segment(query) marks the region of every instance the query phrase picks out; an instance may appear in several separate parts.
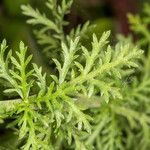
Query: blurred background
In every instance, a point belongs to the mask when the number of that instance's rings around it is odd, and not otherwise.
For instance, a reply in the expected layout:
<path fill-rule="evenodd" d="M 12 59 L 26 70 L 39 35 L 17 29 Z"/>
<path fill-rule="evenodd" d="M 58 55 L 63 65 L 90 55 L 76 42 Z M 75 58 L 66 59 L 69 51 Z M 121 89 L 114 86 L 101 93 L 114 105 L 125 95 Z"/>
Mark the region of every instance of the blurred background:
<path fill-rule="evenodd" d="M 130 33 L 129 25 L 127 19 L 127 13 L 129 12 L 134 13 L 138 13 L 142 10 L 142 6 L 145 2 L 149 2 L 149 0 L 74 0 L 74 4 L 72 7 L 71 14 L 67 16 L 66 15 L 66 19 L 70 21 L 70 25 L 67 27 L 66 32 L 70 30 L 73 27 L 80 23 L 84 23 L 86 20 L 90 20 L 93 25 L 94 25 L 90 32 L 95 32 L 99 34 L 100 34 L 105 30 L 112 30 L 113 33 L 122 33 L 126 35 Z M 26 42 L 30 46 L 31 50 L 35 48 L 37 46 L 34 41 L 34 38 L 32 34 L 32 27 L 28 25 L 25 23 L 26 19 L 22 14 L 20 9 L 20 5 L 23 4 L 30 3 L 32 6 L 37 7 L 42 11 L 43 9 L 43 12 L 45 8 L 43 4 L 45 0 L 1 0 L 0 3 L 0 39 L 1 41 L 5 37 L 8 41 L 12 46 L 12 47 L 16 47 L 18 41 L 22 40 Z"/>
<path fill-rule="evenodd" d="M 102 32 L 108 30 L 112 30 L 112 35 L 111 42 L 115 43 L 115 36 L 112 36 L 117 33 L 121 33 L 125 35 L 132 34 L 130 30 L 127 17 L 127 13 L 134 13 L 132 14 L 140 13 L 142 9 L 145 2 L 150 2 L 150 0 L 74 0 L 73 7 L 72 5 L 71 13 L 64 18 L 70 22 L 69 26 L 65 27 L 65 33 L 69 32 L 71 28 L 75 27 L 77 24 L 81 24 L 89 20 L 90 20 L 92 26 L 91 27 L 88 34 L 96 33 L 98 37 L 101 36 Z M 33 27 L 26 24 L 27 17 L 23 16 L 20 8 L 21 4 L 29 4 L 43 12 L 47 11 L 47 10 L 44 4 L 45 0 L 1 0 L 0 3 L 0 41 L 5 38 L 7 39 L 8 43 L 12 48 L 16 50 L 18 48 L 18 44 L 20 40 L 24 41 L 26 45 L 30 48 L 30 52 L 34 55 L 34 61 L 39 65 L 43 66 L 47 63 L 44 62 L 45 60 L 40 52 L 42 48 L 36 42 L 36 40 L 33 34 Z"/>

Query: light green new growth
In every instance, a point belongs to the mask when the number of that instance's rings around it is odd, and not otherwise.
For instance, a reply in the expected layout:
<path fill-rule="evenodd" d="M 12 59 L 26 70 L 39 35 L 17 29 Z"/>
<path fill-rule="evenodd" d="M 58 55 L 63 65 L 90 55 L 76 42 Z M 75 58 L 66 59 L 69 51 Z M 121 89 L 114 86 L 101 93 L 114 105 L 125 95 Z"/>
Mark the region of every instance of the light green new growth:
<path fill-rule="evenodd" d="M 2 41 L 0 49 L 0 77 L 4 83 L 8 85 L 4 91 L 11 98 L 5 101 L 0 101 L 0 123 L 4 123 L 5 119 L 11 119 L 11 123 L 8 124 L 8 128 L 15 129 L 18 139 L 21 143 L 13 149 L 34 150 L 62 150 L 66 149 L 87 150 L 128 150 L 132 149 L 146 150 L 150 148 L 150 115 L 150 104 L 149 100 L 150 86 L 150 76 L 149 74 L 150 54 L 147 58 L 142 55 L 143 51 L 131 42 L 124 40 L 119 42 L 114 46 L 109 44 L 110 31 L 104 32 L 99 40 L 94 33 L 91 43 L 91 47 L 87 47 L 81 43 L 81 39 L 85 34 L 89 23 L 87 22 L 82 28 L 79 26 L 71 31 L 69 35 L 64 35 L 63 26 L 67 24 L 64 20 L 64 16 L 69 12 L 73 0 L 62 0 L 60 5 L 54 0 L 47 0 L 46 5 L 52 14 L 52 19 L 48 19 L 46 15 L 41 13 L 30 6 L 22 6 L 23 13 L 31 18 L 27 22 L 33 25 L 42 25 L 41 29 L 35 32 L 40 44 L 47 45 L 46 51 L 50 54 L 54 53 L 56 56 L 50 56 L 51 60 L 55 63 L 57 70 L 56 74 L 49 74 L 43 73 L 42 68 L 31 62 L 32 55 L 27 56 L 27 49 L 21 41 L 18 49 L 14 55 L 7 47 L 6 40 Z M 134 22 L 134 17 L 130 16 L 131 22 L 134 26 L 140 22 Z M 142 74 L 136 77 L 134 74 L 137 69 Z M 57 48 L 61 54 L 61 60 L 57 53 Z M 136 32 L 140 32 L 139 28 L 135 28 Z M 142 60 L 144 68 L 139 64 Z M 144 29 L 149 33 L 148 29 Z M 144 57 L 144 59 L 139 58 Z"/>
<path fill-rule="evenodd" d="M 149 8 L 150 8 L 149 4 L 145 4 L 144 7 L 143 11 L 144 15 L 142 18 L 138 15 L 133 16 L 133 15 L 130 14 L 128 15 L 130 23 L 131 23 L 131 29 L 133 29 L 135 33 L 136 33 L 142 36 L 142 38 L 138 40 L 138 43 L 141 47 L 141 45 L 145 45 L 150 42 L 150 33 L 148 29 L 150 21 L 150 13 Z"/>
<path fill-rule="evenodd" d="M 25 15 L 30 17 L 32 18 L 28 19 L 27 23 L 38 26 L 38 25 L 42 25 L 43 26 L 36 30 L 34 32 L 40 45 L 44 45 L 45 47 L 43 51 L 49 59 L 50 58 L 60 58 L 60 55 L 58 55 L 58 51 L 60 54 L 61 48 L 60 50 L 61 45 L 59 44 L 63 41 L 65 44 L 69 38 L 74 39 L 79 36 L 85 36 L 85 33 L 89 25 L 89 22 L 86 22 L 81 28 L 81 25 L 78 26 L 77 29 L 72 29 L 67 37 L 64 32 L 64 26 L 68 25 L 68 22 L 64 20 L 64 16 L 70 12 L 70 8 L 73 2 L 73 0 L 61 0 L 61 2 L 59 5 L 57 0 L 48 0 L 46 3 L 46 5 L 51 14 L 50 19 L 44 14 L 39 12 L 39 10 L 38 9 L 34 10 L 31 6 L 27 5 L 27 6 L 24 5 L 21 7 Z"/>

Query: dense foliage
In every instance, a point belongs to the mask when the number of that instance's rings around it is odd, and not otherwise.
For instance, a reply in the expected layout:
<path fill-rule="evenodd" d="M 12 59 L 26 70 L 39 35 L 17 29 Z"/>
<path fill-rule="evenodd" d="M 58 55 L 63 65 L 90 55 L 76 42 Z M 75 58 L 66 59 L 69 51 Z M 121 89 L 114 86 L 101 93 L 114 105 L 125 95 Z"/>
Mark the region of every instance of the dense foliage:
<path fill-rule="evenodd" d="M 119 36 L 117 43 L 113 45 L 109 44 L 110 31 L 104 32 L 100 39 L 93 33 L 91 45 L 84 45 L 84 40 L 88 38 L 86 32 L 90 26 L 88 21 L 83 25 L 71 30 L 69 34 L 64 34 L 64 27 L 69 23 L 64 21 L 64 17 L 69 11 L 73 0 L 62 0 L 60 5 L 56 0 L 47 0 L 46 5 L 50 12 L 51 16 L 49 20 L 48 15 L 41 13 L 38 9 L 34 9 L 28 5 L 24 5 L 21 7 L 24 15 L 29 16 L 28 23 L 36 26 L 35 34 L 37 38 L 38 43 L 46 47 L 43 51 L 49 60 L 51 69 L 55 66 L 51 74 L 43 72 L 41 67 L 32 62 L 32 55 L 28 55 L 27 48 L 21 41 L 19 47 L 15 54 L 10 50 L 8 50 L 6 40 L 3 40 L 0 47 L 0 73 L 1 83 L 4 87 L 4 92 L 8 100 L 0 101 L 0 123 L 4 126 L 5 130 L 10 129 L 16 137 L 14 142 L 11 146 L 8 143 L 4 145 L 2 139 L 0 142 L 1 149 L 46 150 L 54 150 L 69 149 L 84 150 L 88 149 L 107 150 L 146 150 L 150 149 L 150 103 L 149 99 L 150 91 L 150 57 L 149 52 L 150 32 L 147 30 L 150 22 L 150 6 L 145 4 L 144 12 L 147 14 L 143 17 L 129 15 L 131 26 L 136 33 L 140 34 L 140 38 L 135 44 L 132 39 Z M 143 55 L 142 49 L 147 49 L 147 55 Z"/>

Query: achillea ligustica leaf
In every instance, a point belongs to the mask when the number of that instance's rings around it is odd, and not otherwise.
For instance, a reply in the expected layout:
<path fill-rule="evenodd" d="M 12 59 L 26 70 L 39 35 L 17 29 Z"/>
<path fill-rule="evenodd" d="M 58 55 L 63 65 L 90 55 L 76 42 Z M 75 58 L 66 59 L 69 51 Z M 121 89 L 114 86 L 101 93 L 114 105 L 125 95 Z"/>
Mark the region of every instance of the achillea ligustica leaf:
<path fill-rule="evenodd" d="M 52 18 L 50 19 L 38 10 L 34 10 L 30 5 L 22 6 L 23 13 L 29 17 L 28 23 L 35 25 L 42 25 L 39 30 L 35 32 L 37 36 L 39 43 L 46 45 L 46 52 L 53 55 L 48 55 L 51 60 L 55 64 L 56 68 L 54 74 L 44 73 L 42 69 L 36 63 L 32 63 L 32 55 L 28 55 L 26 46 L 21 41 L 18 49 L 14 55 L 8 48 L 5 39 L 0 45 L 0 78 L 6 86 L 4 92 L 8 99 L 0 102 L 0 123 L 4 125 L 5 119 L 10 119 L 9 123 L 6 122 L 7 126 L 17 133 L 20 143 L 17 148 L 25 150 L 58 150 L 69 149 L 84 150 L 88 149 L 107 150 L 119 150 L 138 149 L 137 144 L 141 149 L 146 150 L 150 148 L 150 120 L 150 105 L 149 100 L 150 90 L 150 79 L 149 72 L 150 56 L 146 57 L 142 55 L 143 51 L 140 49 L 139 44 L 135 44 L 124 38 L 114 45 L 109 44 L 110 31 L 105 31 L 99 39 L 94 33 L 89 47 L 82 44 L 81 39 L 86 33 L 89 24 L 88 22 L 83 25 L 71 30 L 67 36 L 62 29 L 67 23 L 63 18 L 69 11 L 73 0 L 62 0 L 59 5 L 56 0 L 47 0 L 46 5 L 52 14 Z M 134 28 L 138 22 L 138 18 L 134 19 L 131 17 Z M 135 30 L 139 33 L 142 26 L 136 26 Z M 136 75 L 136 71 L 141 71 L 141 75 Z M 146 33 L 150 34 L 145 27 Z M 147 5 L 145 11 L 148 13 Z M 141 61 L 143 66 L 139 65 Z M 129 77 L 133 77 L 128 81 Z"/>

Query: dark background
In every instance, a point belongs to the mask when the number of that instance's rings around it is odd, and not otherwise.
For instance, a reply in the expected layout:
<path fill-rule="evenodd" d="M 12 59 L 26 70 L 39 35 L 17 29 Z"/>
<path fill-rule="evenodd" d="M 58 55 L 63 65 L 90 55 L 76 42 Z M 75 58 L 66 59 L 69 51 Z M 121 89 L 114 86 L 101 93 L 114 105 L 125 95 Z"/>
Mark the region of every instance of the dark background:
<path fill-rule="evenodd" d="M 127 13 L 139 14 L 141 11 L 145 2 L 150 2 L 150 0 L 75 0 L 71 10 L 71 13 L 64 18 L 69 21 L 70 25 L 65 28 L 65 33 L 69 32 L 71 28 L 76 26 L 78 24 L 83 23 L 89 19 L 93 27 L 89 33 L 95 33 L 100 36 L 103 31 L 110 30 L 112 31 L 112 42 L 115 42 L 115 36 L 113 37 L 116 33 L 121 33 L 125 35 L 132 34 L 129 28 L 129 25 L 127 17 Z M 30 52 L 34 55 L 34 60 L 37 64 L 41 65 L 45 64 L 44 60 L 40 52 L 42 48 L 36 43 L 36 40 L 33 34 L 33 27 L 26 24 L 27 17 L 23 16 L 20 8 L 21 4 L 31 4 L 34 8 L 38 8 L 42 12 L 49 13 L 46 8 L 45 4 L 45 0 L 1 0 L 0 3 L 0 41 L 6 37 L 8 44 L 12 49 L 17 50 L 18 44 L 22 39 L 25 43 L 30 48 Z"/>
<path fill-rule="evenodd" d="M 84 23 L 86 20 L 90 20 L 92 23 L 96 24 L 96 26 L 94 30 L 95 32 L 99 31 L 100 33 L 104 31 L 105 30 L 110 29 L 114 31 L 112 32 L 122 33 L 126 35 L 130 32 L 128 23 L 127 18 L 126 16 L 128 12 L 134 13 L 138 13 L 141 11 L 143 3 L 145 2 L 149 2 L 149 0 L 74 0 L 74 4 L 72 7 L 71 14 L 67 16 L 65 18 L 71 22 L 70 26 L 67 27 L 66 32 L 71 28 L 75 26 L 80 23 Z M 44 0 L 3 0 L 1 1 L 0 2 L 0 41 L 1 39 L 6 38 L 14 47 L 18 41 L 23 40 L 28 41 L 30 44 L 32 38 L 31 31 L 30 27 L 25 24 L 26 17 L 23 17 L 23 16 L 20 9 L 20 5 L 29 3 L 35 7 L 37 7 L 41 10 L 45 11 Z"/>

